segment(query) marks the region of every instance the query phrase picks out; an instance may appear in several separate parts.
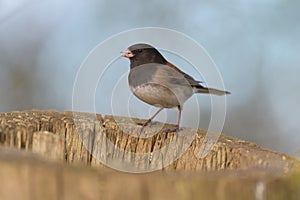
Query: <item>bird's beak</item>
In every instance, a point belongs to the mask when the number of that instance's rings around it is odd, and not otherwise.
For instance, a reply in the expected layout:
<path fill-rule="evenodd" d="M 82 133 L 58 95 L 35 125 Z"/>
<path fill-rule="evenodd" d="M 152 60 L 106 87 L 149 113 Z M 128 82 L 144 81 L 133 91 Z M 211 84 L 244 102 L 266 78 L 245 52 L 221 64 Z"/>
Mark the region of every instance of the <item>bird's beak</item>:
<path fill-rule="evenodd" d="M 123 57 L 128 58 L 130 58 L 134 56 L 134 55 L 131 51 L 127 49 L 128 50 L 121 51 Z"/>

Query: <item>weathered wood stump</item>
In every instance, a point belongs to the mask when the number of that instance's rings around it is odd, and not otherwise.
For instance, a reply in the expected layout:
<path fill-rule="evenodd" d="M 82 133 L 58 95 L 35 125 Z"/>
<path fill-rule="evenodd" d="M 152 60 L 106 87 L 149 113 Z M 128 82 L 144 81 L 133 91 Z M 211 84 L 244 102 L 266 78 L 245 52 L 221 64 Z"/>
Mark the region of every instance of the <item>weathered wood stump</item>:
<path fill-rule="evenodd" d="M 203 158 L 201 148 L 211 141 L 205 138 L 207 131 L 185 128 L 177 134 L 165 134 L 159 123 L 143 128 L 138 126 L 128 118 L 122 117 L 105 116 L 74 112 L 38 111 L 0 113 L 0 169 L 0 199 L 62 199 L 127 199 L 164 199 L 168 198 L 179 199 L 240 199 L 300 199 L 300 174 L 296 172 L 299 168 L 299 161 L 287 155 L 270 151 L 259 147 L 255 144 L 221 135 L 211 151 Z M 109 170 L 107 166 L 123 171 L 134 172 L 161 171 L 140 176 L 132 175 Z M 80 164 L 81 167 L 65 165 L 72 163 Z M 40 155 L 43 159 L 33 155 L 28 150 Z M 13 151 L 11 147 L 25 151 Z"/>

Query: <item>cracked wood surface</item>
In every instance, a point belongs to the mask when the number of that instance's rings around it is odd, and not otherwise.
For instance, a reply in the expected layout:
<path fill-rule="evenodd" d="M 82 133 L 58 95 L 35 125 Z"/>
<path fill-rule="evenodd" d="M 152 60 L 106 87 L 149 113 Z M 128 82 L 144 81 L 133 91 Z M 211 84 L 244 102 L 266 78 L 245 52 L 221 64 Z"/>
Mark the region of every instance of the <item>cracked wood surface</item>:
<path fill-rule="evenodd" d="M 72 112 L 40 111 L 35 111 L 29 111 L 5 113 L 0 113 L 0 199 L 109 199 L 156 199 L 229 199 L 270 199 L 274 200 L 289 199 L 299 199 L 300 195 L 299 191 L 300 179 L 299 162 L 293 158 L 287 155 L 270 151 L 259 147 L 255 144 L 221 135 L 217 143 L 204 159 L 197 156 L 203 143 L 206 131 L 185 128 L 179 132 L 178 137 L 174 134 L 166 134 L 161 131 L 154 135 L 161 127 L 161 123 L 156 123 L 152 126 L 142 129 L 128 118 L 96 115 L 85 113 Z M 123 162 L 127 161 L 139 169 L 149 170 L 159 168 L 163 160 L 175 160 L 156 172 L 139 175 L 118 172 L 104 167 L 114 162 Z M 134 153 L 141 153 L 146 156 L 141 159 Z M 175 148 L 167 145 L 172 141 L 176 143 Z M 184 145 L 188 138 L 192 139 L 188 145 Z M 125 156 L 125 152 L 133 152 L 129 156 Z M 180 149 L 184 150 L 182 155 L 178 153 Z M 80 165 L 69 165 L 74 162 Z M 106 145 L 111 142 L 112 146 Z"/>
<path fill-rule="evenodd" d="M 46 159 L 62 161 L 69 163 L 78 163 L 103 168 L 108 165 L 118 169 L 123 161 L 130 163 L 130 168 L 136 168 L 140 170 L 151 171 L 161 168 L 166 171 L 178 170 L 193 171 L 215 171 L 227 169 L 254 169 L 258 168 L 275 170 L 283 172 L 287 172 L 295 168 L 299 167 L 299 162 L 290 156 L 261 148 L 252 143 L 222 135 L 205 158 L 199 157 L 199 153 L 207 131 L 188 128 L 184 128 L 179 132 L 178 137 L 174 133 L 166 134 L 161 129 L 162 123 L 156 123 L 149 127 L 142 128 L 134 123 L 131 119 L 124 117 L 119 117 L 95 115 L 87 113 L 83 113 L 66 111 L 64 112 L 31 110 L 33 111 L 27 111 L 4 113 L 0 113 L 0 146 L 15 147 L 21 149 L 31 150 L 42 155 Z M 137 154 L 142 154 L 144 157 L 138 157 Z M 172 141 L 174 145 L 169 145 Z M 155 134 L 157 130 L 161 130 Z"/>

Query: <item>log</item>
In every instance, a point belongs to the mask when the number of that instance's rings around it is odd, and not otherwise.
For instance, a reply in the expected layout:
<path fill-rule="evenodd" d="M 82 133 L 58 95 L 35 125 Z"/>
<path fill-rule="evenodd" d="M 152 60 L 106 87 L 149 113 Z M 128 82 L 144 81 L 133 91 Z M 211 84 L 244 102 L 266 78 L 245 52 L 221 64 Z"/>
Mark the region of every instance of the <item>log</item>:
<path fill-rule="evenodd" d="M 4 113 L 0 113 L 0 145 L 2 146 L 28 150 L 39 153 L 46 159 L 61 161 L 68 163 L 77 163 L 100 168 L 104 168 L 108 167 L 127 172 L 146 172 L 159 170 L 168 171 L 180 170 L 189 171 L 216 171 L 228 169 L 233 170 L 238 169 L 242 170 L 259 168 L 277 170 L 286 173 L 300 166 L 299 161 L 290 156 L 272 151 L 259 147 L 252 143 L 222 135 L 218 139 L 217 143 L 213 147 L 206 157 L 201 157 L 201 151 L 203 154 L 203 146 L 210 142 L 207 138 L 207 131 L 188 128 L 183 128 L 178 134 L 174 133 L 166 134 L 163 129 L 173 125 L 163 125 L 159 123 L 144 128 L 137 125 L 131 118 L 111 116 L 102 116 L 98 114 L 85 113 L 66 111 L 61 113 L 53 110 L 45 111 L 35 110 L 27 111 Z"/>
<path fill-rule="evenodd" d="M 149 127 L 141 128 L 133 122 L 141 120 L 123 117 L 95 115 L 90 113 L 46 111 L 33 110 L 29 111 L 0 113 L 0 199 L 134 199 L 236 199 L 273 199 L 300 199 L 300 174 L 299 161 L 288 155 L 267 150 L 245 141 L 221 135 L 216 143 L 206 156 L 202 156 L 204 151 L 202 147 L 211 142 L 207 136 L 207 131 L 188 128 L 184 128 L 177 134 L 173 133 L 167 134 L 160 128 L 172 126 L 156 123 Z M 138 173 L 156 171 L 139 175 L 129 173 L 123 173 L 119 171 Z M 214 133 L 209 134 L 214 140 Z"/>
<path fill-rule="evenodd" d="M 208 171 L 215 171 L 227 169 L 250 169 L 257 168 L 276 169 L 287 172 L 295 168 L 299 168 L 299 162 L 295 159 L 287 155 L 275 152 L 259 147 L 252 143 L 237 139 L 228 137 L 222 134 L 209 153 L 205 157 L 201 157 L 201 150 L 203 153 L 203 146 L 210 142 L 207 138 L 207 131 L 188 128 L 183 128 L 177 135 L 173 133 L 166 134 L 163 130 L 163 124 L 157 123 L 148 127 L 140 127 L 129 118 L 124 117 L 104 116 L 89 113 L 71 112 L 72 111 L 59 112 L 51 110 L 47 111 L 33 110 L 27 111 L 4 113 L 0 113 L 0 146 L 13 147 L 20 149 L 32 150 L 40 153 L 45 157 L 49 159 L 63 161 L 67 163 L 80 163 L 86 165 L 101 167 L 107 166 L 113 168 L 130 172 L 140 172 L 162 170 L 167 171 L 171 170 Z M 166 127 L 172 126 L 167 124 Z"/>

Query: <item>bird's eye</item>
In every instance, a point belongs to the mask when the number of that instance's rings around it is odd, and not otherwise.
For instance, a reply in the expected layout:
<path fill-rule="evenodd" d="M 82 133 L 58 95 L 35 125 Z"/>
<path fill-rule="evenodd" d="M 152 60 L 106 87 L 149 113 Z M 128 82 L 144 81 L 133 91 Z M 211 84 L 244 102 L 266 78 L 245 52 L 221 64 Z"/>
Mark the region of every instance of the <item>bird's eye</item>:
<path fill-rule="evenodd" d="M 140 53 L 144 50 L 141 49 L 139 49 L 138 52 Z"/>

